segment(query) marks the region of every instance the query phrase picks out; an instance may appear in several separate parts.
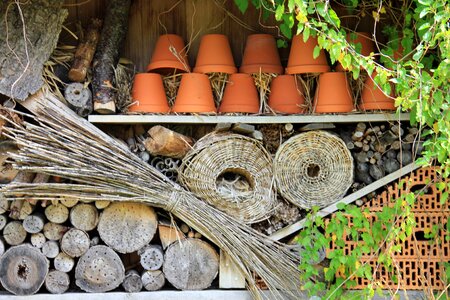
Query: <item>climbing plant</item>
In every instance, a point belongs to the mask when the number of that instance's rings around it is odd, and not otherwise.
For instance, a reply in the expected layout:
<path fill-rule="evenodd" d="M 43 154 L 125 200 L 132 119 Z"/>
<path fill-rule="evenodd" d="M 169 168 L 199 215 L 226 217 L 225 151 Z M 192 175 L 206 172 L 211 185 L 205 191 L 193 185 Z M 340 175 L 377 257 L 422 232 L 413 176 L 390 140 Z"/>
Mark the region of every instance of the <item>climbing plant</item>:
<path fill-rule="evenodd" d="M 318 44 L 314 51 L 314 56 L 318 56 L 321 48 L 327 50 L 332 64 L 338 62 L 352 73 L 354 79 L 358 78 L 362 69 L 370 75 L 375 73 L 374 80 L 388 96 L 395 92 L 395 101 L 398 111 L 409 111 L 411 123 L 418 124 L 423 136 L 427 139 L 417 163 L 424 166 L 437 164 L 442 178 L 450 177 L 450 6 L 447 0 L 426 0 L 378 1 L 344 0 L 332 2 L 325 0 L 233 0 L 243 14 L 250 5 L 261 10 L 264 17 L 273 15 L 278 22 L 281 35 L 278 44 L 283 47 L 293 35 L 302 34 L 305 41 L 312 36 L 317 37 Z M 300 233 L 298 240 L 304 250 L 301 264 L 303 288 L 313 295 L 320 295 L 328 299 L 341 298 L 345 288 L 355 284 L 353 277 L 363 277 L 372 282 L 365 290 L 365 296 L 371 296 L 384 286 L 372 280 L 373 270 L 368 264 L 361 264 L 361 256 L 377 253 L 377 262 L 388 270 L 396 269 L 392 254 L 402 251 L 401 246 L 411 233 L 415 224 L 411 210 L 418 193 L 405 193 L 390 207 L 383 207 L 382 211 L 376 214 L 376 221 L 371 224 L 367 221 L 369 211 L 353 206 L 339 206 L 341 210 L 325 225 L 324 220 L 316 215 L 317 209 L 311 211 L 306 222 L 305 230 Z M 373 18 L 372 36 L 378 51 L 367 56 L 361 55 L 361 45 L 348 43 L 346 35 L 353 30 L 342 26 L 336 8 L 342 9 L 359 18 L 366 16 Z M 322 272 L 313 265 L 321 248 L 329 246 L 332 241 L 338 248 L 328 253 L 329 265 Z M 356 249 L 349 255 L 343 255 L 346 234 L 364 242 L 364 246 Z M 443 192 L 440 201 L 444 204 L 449 196 L 444 183 L 438 183 L 437 188 Z M 450 225 L 441 224 L 449 239 Z M 449 281 L 450 273 L 448 265 L 443 279 Z M 377 40 L 379 36 L 388 37 L 384 42 Z M 349 214 L 352 219 L 352 227 L 347 223 Z M 426 235 L 432 238 L 434 228 Z M 439 296 L 446 297 L 445 291 Z"/>

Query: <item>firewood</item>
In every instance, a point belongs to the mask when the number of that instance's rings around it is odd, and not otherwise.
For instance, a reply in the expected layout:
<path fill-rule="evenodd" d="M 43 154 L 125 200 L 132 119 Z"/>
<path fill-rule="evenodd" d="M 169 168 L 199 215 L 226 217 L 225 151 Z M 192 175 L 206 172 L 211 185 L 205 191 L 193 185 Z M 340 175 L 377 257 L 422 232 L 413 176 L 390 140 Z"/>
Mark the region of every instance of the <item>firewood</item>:
<path fill-rule="evenodd" d="M 72 208 L 73 207 L 77 204 L 78 204 L 78 200 L 75 198 L 71 198 L 67 197 L 62 199 L 61 198 L 60 203 L 68 208 Z"/>
<path fill-rule="evenodd" d="M 213 247 L 204 241 L 196 239 L 186 239 L 174 243 L 167 248 L 165 255 L 163 267 L 163 272 L 168 280 L 175 288 L 183 290 L 199 290 L 208 288 L 218 273 L 219 261 L 219 256 Z"/>
<path fill-rule="evenodd" d="M 366 144 L 362 146 L 362 150 L 366 152 L 369 151 L 370 147 L 370 146 Z"/>
<path fill-rule="evenodd" d="M 110 205 L 111 201 L 107 200 L 99 200 L 95 201 L 95 207 L 98 209 L 104 209 Z"/>
<path fill-rule="evenodd" d="M 0 195 L 0 214 L 4 214 L 5 212 L 9 211 L 10 206 L 11 202 L 7 200 L 3 199 L 2 200 L 2 195 Z"/>
<path fill-rule="evenodd" d="M 50 240 L 45 242 L 41 249 L 42 253 L 48 258 L 55 258 L 60 252 L 59 246 L 58 242 Z"/>
<path fill-rule="evenodd" d="M 99 245 L 90 248 L 83 256 L 81 256 L 75 269 L 75 273 L 76 285 L 86 292 L 96 292 L 98 293 L 112 290 L 116 288 L 123 282 L 125 275 L 125 268 L 118 254 L 108 247 L 103 245 Z"/>
<path fill-rule="evenodd" d="M 403 151 L 410 151 L 412 148 L 412 144 L 410 143 L 402 143 L 402 147 L 401 145 Z"/>
<path fill-rule="evenodd" d="M 199 239 L 201 239 L 203 237 L 201 233 L 197 232 L 195 232 L 194 237 L 194 238 Z"/>
<path fill-rule="evenodd" d="M 71 209 L 70 214 L 70 221 L 73 226 L 81 230 L 88 231 L 95 229 L 98 223 L 99 219 L 98 212 L 95 206 L 90 204 L 82 203 L 83 204 L 78 204 Z"/>
<path fill-rule="evenodd" d="M 44 282 L 49 269 L 49 262 L 43 254 L 37 249 L 27 244 L 12 247 L 5 252 L 0 258 L 0 282 L 3 287 L 10 292 L 16 295 L 31 295 L 37 292 Z"/>
<path fill-rule="evenodd" d="M 378 180 L 385 176 L 385 172 L 383 168 L 377 165 L 370 165 L 369 170 L 369 174 L 376 180 Z"/>
<path fill-rule="evenodd" d="M 362 148 L 363 147 L 363 143 L 360 141 L 356 141 L 353 143 L 356 148 Z"/>
<path fill-rule="evenodd" d="M 44 234 L 40 232 L 38 233 L 31 234 L 30 241 L 32 246 L 33 246 L 36 248 L 41 249 L 45 242 L 46 242 L 46 238 Z"/>
<path fill-rule="evenodd" d="M 63 252 L 60 252 L 54 259 L 54 265 L 55 269 L 64 272 L 70 272 L 73 268 L 75 264 L 75 263 L 74 259 L 70 256 Z"/>
<path fill-rule="evenodd" d="M 404 132 L 404 131 L 401 127 L 401 126 L 397 124 L 393 124 L 395 125 L 392 125 L 390 129 L 397 137 L 398 139 L 398 136 L 403 136 Z"/>
<path fill-rule="evenodd" d="M 28 216 L 33 213 L 34 209 L 35 209 L 35 205 L 32 204 L 28 201 L 23 201 L 22 207 L 21 208 L 19 212 L 19 220 L 23 220 Z"/>
<path fill-rule="evenodd" d="M 39 213 L 35 213 L 26 217 L 23 221 L 23 226 L 25 230 L 29 233 L 37 233 L 42 231 L 44 227 L 45 221 L 44 217 L 43 215 Z"/>
<path fill-rule="evenodd" d="M 418 134 L 419 133 L 419 129 L 416 127 L 409 127 L 408 130 L 409 134 L 410 134 L 414 136 Z"/>
<path fill-rule="evenodd" d="M 67 221 L 69 217 L 69 211 L 67 207 L 59 203 L 56 205 L 51 205 L 46 207 L 45 211 L 45 215 L 47 219 L 51 222 L 58 224 L 61 224 Z"/>
<path fill-rule="evenodd" d="M 188 234 L 188 238 L 194 238 L 195 234 L 194 235 L 194 231 L 189 231 Z"/>
<path fill-rule="evenodd" d="M 369 184 L 373 182 L 373 180 L 369 174 L 369 165 L 366 163 L 357 163 L 356 165 L 355 178 L 358 182 L 362 182 L 366 184 Z"/>
<path fill-rule="evenodd" d="M 356 142 L 357 141 L 361 141 L 364 136 L 364 132 L 362 131 L 355 131 L 352 136 L 352 140 Z"/>
<path fill-rule="evenodd" d="M 22 224 L 22 222 L 16 221 L 12 221 L 7 224 L 3 230 L 3 236 L 5 240 L 6 243 L 13 246 L 21 244 L 24 242 L 27 236 L 27 233 L 24 228 Z"/>
<path fill-rule="evenodd" d="M 394 158 L 394 160 L 397 156 L 397 152 L 395 151 L 391 148 L 391 149 L 386 152 L 385 154 L 387 158 Z"/>
<path fill-rule="evenodd" d="M 255 126 L 253 125 L 242 123 L 237 123 L 233 125 L 231 129 L 232 131 L 246 135 L 248 135 L 254 132 L 255 130 Z"/>
<path fill-rule="evenodd" d="M 0 230 L 3 230 L 6 225 L 8 221 L 6 216 L 4 215 L 0 215 Z"/>
<path fill-rule="evenodd" d="M 90 247 L 92 247 L 100 244 L 100 237 L 96 236 L 95 236 L 91 238 L 90 243 Z"/>
<path fill-rule="evenodd" d="M 183 158 L 186 154 L 192 147 L 194 143 L 193 139 L 184 135 L 178 133 L 159 125 L 151 127 L 148 132 L 149 136 L 144 142 L 145 147 L 147 151 L 151 154 L 155 156 L 160 155 L 175 158 Z"/>
<path fill-rule="evenodd" d="M 102 25 L 102 21 L 98 19 L 91 19 L 83 40 L 78 44 L 77 49 L 74 56 L 74 60 L 71 68 L 68 74 L 70 80 L 76 82 L 81 82 L 85 80 L 89 68 L 93 59 L 94 55 L 100 36 L 100 32 Z"/>
<path fill-rule="evenodd" d="M 384 164 L 384 168 L 387 174 L 389 174 L 399 169 L 400 167 L 400 165 L 397 159 L 392 158 L 388 158 L 385 162 Z"/>
<path fill-rule="evenodd" d="M 136 293 L 141 291 L 143 286 L 142 279 L 141 281 L 141 277 L 139 274 L 136 270 L 130 270 L 126 272 L 125 277 L 122 283 L 122 286 L 125 291 L 129 293 Z"/>
<path fill-rule="evenodd" d="M 362 151 L 360 152 L 359 152 L 353 155 L 355 159 L 358 163 L 363 163 L 368 162 L 369 158 L 368 157 L 367 152 Z"/>
<path fill-rule="evenodd" d="M 47 275 L 45 280 L 45 284 L 46 290 L 52 294 L 61 294 L 65 292 L 69 289 L 70 283 L 70 279 L 68 274 L 64 272 L 57 270 L 51 270 Z"/>
<path fill-rule="evenodd" d="M 183 223 L 180 227 L 181 232 L 185 234 L 188 234 L 190 230 L 189 226 L 187 224 Z"/>
<path fill-rule="evenodd" d="M 416 135 L 410 133 L 406 135 L 404 139 L 404 142 L 409 143 L 413 143 L 415 141 L 416 137 Z"/>
<path fill-rule="evenodd" d="M 248 136 L 259 141 L 263 141 L 264 137 L 262 132 L 257 130 L 254 131 Z"/>
<path fill-rule="evenodd" d="M 160 270 L 153 270 L 155 271 L 147 270 L 149 271 L 144 271 L 141 276 L 141 280 L 144 288 L 148 291 L 156 291 L 162 289 L 165 283 L 165 278 L 164 273 Z"/>
<path fill-rule="evenodd" d="M 63 225 L 50 222 L 49 222 L 44 225 L 43 232 L 45 237 L 50 240 L 60 240 L 64 234 L 69 228 L 68 227 Z"/>
<path fill-rule="evenodd" d="M 412 162 L 412 153 L 409 151 L 400 151 L 397 155 L 397 160 L 404 166 Z"/>
<path fill-rule="evenodd" d="M 9 210 L 10 208 L 10 212 L 9 217 L 10 218 L 14 220 L 19 220 L 20 212 L 21 209 L 24 202 L 23 200 L 15 200 L 13 201 L 12 201 Z"/>
<path fill-rule="evenodd" d="M 84 86 L 82 83 L 75 82 L 67 85 L 64 92 L 64 96 L 71 109 L 81 117 L 86 117 L 91 114 L 93 109 L 92 104 L 92 94 L 89 88 Z"/>
<path fill-rule="evenodd" d="M 103 27 L 101 33 L 100 39 L 94 56 L 93 69 L 93 80 L 92 84 L 93 88 L 94 108 L 95 111 L 102 114 L 110 114 L 116 112 L 116 107 L 115 102 L 116 96 L 113 84 L 114 78 L 114 70 L 119 60 L 119 51 L 127 31 L 128 20 L 128 16 L 131 0 L 110 0 L 106 8 Z"/>
<path fill-rule="evenodd" d="M 129 202 L 115 202 L 110 205 L 102 212 L 97 229 L 102 240 L 113 249 L 120 253 L 130 253 L 139 250 L 151 241 L 156 232 L 157 226 L 157 216 L 153 209 L 145 204 Z"/>
<path fill-rule="evenodd" d="M 80 257 L 89 249 L 90 245 L 90 239 L 88 234 L 80 229 L 72 228 L 66 232 L 63 236 L 61 240 L 61 250 L 68 255 L 72 257 Z"/>
<path fill-rule="evenodd" d="M 165 249 L 171 244 L 176 241 L 181 239 L 185 239 L 185 235 L 181 231 L 177 229 L 173 226 L 163 224 L 159 224 L 161 225 L 158 225 L 158 230 L 159 236 L 162 246 L 163 249 Z"/>
<path fill-rule="evenodd" d="M 138 251 L 138 255 L 140 256 L 140 263 L 144 270 L 157 270 L 161 268 L 163 264 L 164 260 L 164 253 L 162 247 L 159 245 L 148 245 Z"/>

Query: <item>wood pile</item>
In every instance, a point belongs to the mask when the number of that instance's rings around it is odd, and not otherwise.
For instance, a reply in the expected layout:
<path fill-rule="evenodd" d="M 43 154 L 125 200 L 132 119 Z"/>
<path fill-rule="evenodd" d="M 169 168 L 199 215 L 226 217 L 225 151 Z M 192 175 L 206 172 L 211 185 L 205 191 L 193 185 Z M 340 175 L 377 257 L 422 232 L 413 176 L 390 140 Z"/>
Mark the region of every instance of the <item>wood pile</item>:
<path fill-rule="evenodd" d="M 151 291 L 158 290 L 169 284 L 179 289 L 187 290 L 209 288 L 218 273 L 219 258 L 216 249 L 203 239 L 202 235 L 194 231 L 182 222 L 177 229 L 175 222 L 159 221 L 154 209 L 141 203 L 100 201 L 82 202 L 71 198 L 48 201 L 19 200 L 10 202 L 0 199 L 0 226 L 3 232 L 0 242 L 0 282 L 5 289 L 16 295 L 28 295 L 36 293 L 43 285 L 49 293 L 60 294 L 69 290 L 80 289 L 87 292 L 105 292 L 119 288 L 129 292 L 138 292 L 143 289 Z M 30 182 L 48 180 L 52 182 L 58 180 L 37 174 L 19 172 L 15 180 Z M 137 264 L 128 264 L 126 258 L 131 255 L 139 258 Z"/>

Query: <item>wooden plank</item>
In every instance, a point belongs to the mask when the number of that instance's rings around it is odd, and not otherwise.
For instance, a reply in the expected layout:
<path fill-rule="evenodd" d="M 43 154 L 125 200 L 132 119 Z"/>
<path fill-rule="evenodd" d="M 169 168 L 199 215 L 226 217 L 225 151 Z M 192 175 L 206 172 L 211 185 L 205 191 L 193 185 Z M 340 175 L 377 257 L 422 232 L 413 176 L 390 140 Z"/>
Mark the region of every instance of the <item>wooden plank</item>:
<path fill-rule="evenodd" d="M 402 177 L 419 168 L 419 166 L 414 163 L 408 165 L 384 177 L 361 189 L 356 192 L 349 195 L 345 197 L 341 200 L 326 207 L 318 211 L 317 215 L 324 217 L 329 215 L 333 213 L 338 210 L 337 206 L 341 203 L 348 204 L 353 202 L 363 197 L 371 192 L 376 190 L 388 184 L 393 181 Z M 274 233 L 269 237 L 275 240 L 279 240 L 292 234 L 302 229 L 306 220 L 307 219 L 303 219 L 282 229 Z"/>
<path fill-rule="evenodd" d="M 160 123 L 196 124 L 238 123 L 257 124 L 309 123 L 343 123 L 366 122 L 406 121 L 409 121 L 409 113 L 404 113 L 399 115 L 395 114 L 365 114 L 315 115 L 261 116 L 246 116 L 202 115 L 90 115 L 88 119 L 90 123 L 118 124 Z"/>
<path fill-rule="evenodd" d="M 238 268 L 235 264 L 227 254 L 221 250 L 220 253 L 219 281 L 219 288 L 224 289 L 241 289 L 245 288 L 246 284 L 244 276 L 240 272 Z"/>

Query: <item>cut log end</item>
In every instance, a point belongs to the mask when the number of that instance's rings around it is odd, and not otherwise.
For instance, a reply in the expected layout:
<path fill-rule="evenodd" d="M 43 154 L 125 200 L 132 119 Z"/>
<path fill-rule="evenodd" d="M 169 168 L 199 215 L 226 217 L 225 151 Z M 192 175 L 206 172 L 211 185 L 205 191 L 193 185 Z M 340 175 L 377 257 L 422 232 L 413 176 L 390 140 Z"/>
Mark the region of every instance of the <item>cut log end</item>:
<path fill-rule="evenodd" d="M 48 292 L 52 293 L 53 294 L 61 294 L 65 292 L 69 289 L 70 283 L 70 279 L 68 274 L 64 272 L 57 270 L 51 270 L 47 275 L 46 279 L 45 280 L 45 286 Z"/>
<path fill-rule="evenodd" d="M 95 102 L 94 105 L 94 111 L 100 114 L 114 114 L 116 111 L 116 107 L 114 102 L 100 103 L 102 102 Z"/>

